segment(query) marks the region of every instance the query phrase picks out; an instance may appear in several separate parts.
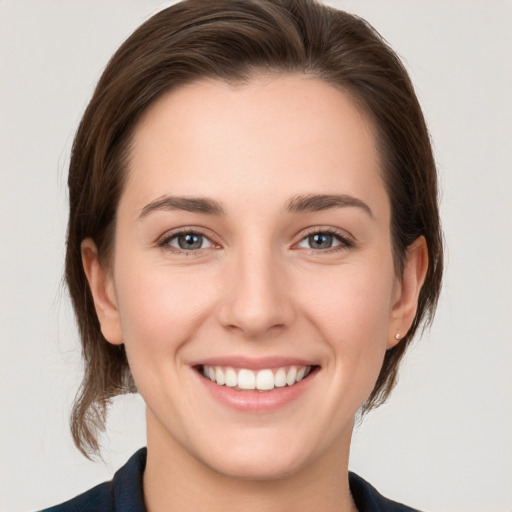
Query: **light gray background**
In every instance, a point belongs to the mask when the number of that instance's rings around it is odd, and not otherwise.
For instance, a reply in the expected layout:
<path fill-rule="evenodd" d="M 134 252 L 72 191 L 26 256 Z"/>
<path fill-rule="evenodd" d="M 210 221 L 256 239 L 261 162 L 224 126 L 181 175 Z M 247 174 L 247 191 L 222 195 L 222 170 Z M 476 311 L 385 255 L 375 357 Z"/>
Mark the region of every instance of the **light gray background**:
<path fill-rule="evenodd" d="M 443 191 L 442 206 L 448 258 L 444 291 L 433 330 L 418 341 L 406 360 L 399 385 L 389 403 L 368 417 L 355 435 L 350 467 L 372 482 L 384 494 L 428 511 L 512 511 L 512 325 L 512 4 L 510 0 L 477 1 L 345 0 L 331 3 L 368 18 L 403 57 L 415 83 L 431 129 Z M 95 0 L 67 2 L 63 0 L 0 0 L 0 399 L 1 442 L 0 511 L 28 511 L 60 502 L 110 477 L 135 449 L 144 445 L 143 401 L 135 396 L 122 398 L 114 404 L 105 441 L 104 462 L 90 463 L 73 448 L 66 420 L 80 375 L 79 349 L 69 302 L 61 282 L 66 216 L 66 169 L 72 137 L 96 80 L 111 54 L 132 30 L 164 4 L 156 0 Z"/>

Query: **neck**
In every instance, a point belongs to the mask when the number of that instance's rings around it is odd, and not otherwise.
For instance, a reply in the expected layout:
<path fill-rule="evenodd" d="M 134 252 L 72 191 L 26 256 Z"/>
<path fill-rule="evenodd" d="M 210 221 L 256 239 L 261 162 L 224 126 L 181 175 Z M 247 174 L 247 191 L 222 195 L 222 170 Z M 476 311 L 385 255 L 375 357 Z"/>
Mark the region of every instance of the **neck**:
<path fill-rule="evenodd" d="M 221 473 L 206 465 L 188 452 L 158 426 L 148 424 L 148 457 L 143 479 L 144 496 L 148 512 L 178 511 L 183 512 L 195 512 L 199 510 L 207 510 L 211 512 L 227 512 L 243 510 L 247 512 L 281 512 L 293 510 L 321 510 L 325 512 L 357 512 L 350 493 L 348 482 L 348 461 L 350 437 L 334 444 L 324 455 L 292 474 L 265 480 L 242 479 Z"/>

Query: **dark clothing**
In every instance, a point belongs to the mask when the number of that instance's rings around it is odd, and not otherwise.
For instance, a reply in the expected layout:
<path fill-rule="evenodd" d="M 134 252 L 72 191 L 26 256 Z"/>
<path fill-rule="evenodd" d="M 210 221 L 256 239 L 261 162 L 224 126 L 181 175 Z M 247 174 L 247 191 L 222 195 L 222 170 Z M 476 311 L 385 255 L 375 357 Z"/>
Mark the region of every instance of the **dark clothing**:
<path fill-rule="evenodd" d="M 88 491 L 62 504 L 46 509 L 41 512 L 146 512 L 143 498 L 142 485 L 142 477 L 146 462 L 146 449 L 144 448 L 134 454 L 125 465 L 116 472 L 112 481 L 102 483 Z M 413 509 L 389 500 L 382 496 L 369 484 L 354 473 L 349 473 L 349 479 L 350 489 L 359 512 L 418 512 Z"/>

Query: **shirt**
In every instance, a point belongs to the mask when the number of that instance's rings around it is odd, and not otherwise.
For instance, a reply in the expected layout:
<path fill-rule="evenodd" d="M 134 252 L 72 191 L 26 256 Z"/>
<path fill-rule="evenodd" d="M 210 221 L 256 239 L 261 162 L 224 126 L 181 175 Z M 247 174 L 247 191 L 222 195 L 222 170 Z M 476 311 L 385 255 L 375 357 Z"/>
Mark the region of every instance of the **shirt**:
<path fill-rule="evenodd" d="M 143 496 L 142 483 L 142 477 L 146 463 L 147 448 L 142 448 L 133 455 L 115 474 L 112 480 L 98 485 L 86 492 L 64 503 L 46 509 L 40 512 L 146 512 Z M 354 473 L 349 473 L 349 486 L 356 506 L 360 512 L 418 512 L 417 510 L 390 500 L 381 495 L 376 489 L 363 479 Z"/>

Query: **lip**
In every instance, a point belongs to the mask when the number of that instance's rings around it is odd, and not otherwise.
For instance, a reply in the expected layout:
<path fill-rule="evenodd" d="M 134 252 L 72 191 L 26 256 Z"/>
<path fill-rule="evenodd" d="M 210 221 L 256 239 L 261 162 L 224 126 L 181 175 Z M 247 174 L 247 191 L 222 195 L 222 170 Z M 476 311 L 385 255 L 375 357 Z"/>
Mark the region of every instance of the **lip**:
<path fill-rule="evenodd" d="M 206 359 L 192 366 L 193 371 L 200 383 L 215 400 L 223 405 L 236 410 L 248 413 L 268 413 L 282 409 L 302 396 L 313 384 L 319 372 L 320 367 L 309 361 L 298 359 L 275 357 L 259 359 L 231 358 L 214 358 Z M 214 366 L 227 366 L 255 370 L 295 365 L 312 366 L 312 370 L 307 377 L 292 386 L 287 386 L 266 391 L 250 390 L 236 390 L 224 385 L 219 385 L 204 377 L 199 370 L 201 365 Z"/>

